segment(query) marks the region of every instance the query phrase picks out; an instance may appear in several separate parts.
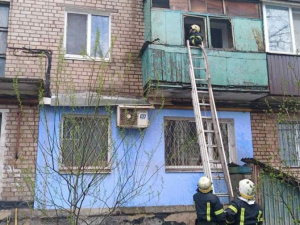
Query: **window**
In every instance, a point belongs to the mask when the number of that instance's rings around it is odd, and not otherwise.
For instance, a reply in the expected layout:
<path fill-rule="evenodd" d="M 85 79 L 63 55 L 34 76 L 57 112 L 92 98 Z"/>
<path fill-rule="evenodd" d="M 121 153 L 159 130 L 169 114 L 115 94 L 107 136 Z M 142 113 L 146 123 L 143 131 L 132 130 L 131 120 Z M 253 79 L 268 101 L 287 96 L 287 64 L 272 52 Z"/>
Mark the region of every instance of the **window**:
<path fill-rule="evenodd" d="M 79 13 L 67 12 L 65 22 L 65 37 L 64 41 L 66 53 L 66 57 L 77 58 L 83 58 L 86 56 L 97 58 L 109 59 L 110 37 L 110 17 L 107 15 L 81 14 Z"/>
<path fill-rule="evenodd" d="M 179 10 L 197 12 L 202 13 L 219 14 L 223 14 L 231 16 L 249 17 L 256 18 L 260 18 L 259 9 L 259 5 L 258 1 L 254 0 L 253 1 L 245 0 L 152 0 L 152 6 L 162 8 L 169 8 L 173 10 Z"/>
<path fill-rule="evenodd" d="M 155 7 L 163 8 L 167 8 L 171 7 L 169 5 L 169 0 L 152 0 L 152 6 Z"/>
<path fill-rule="evenodd" d="M 108 169 L 110 161 L 109 157 L 109 121 L 107 117 L 93 116 L 75 116 L 67 115 L 63 117 L 62 130 L 61 155 L 61 159 L 62 169 L 80 168 L 89 170 L 90 169 Z"/>
<path fill-rule="evenodd" d="M 0 3 L 0 77 L 3 76 L 4 76 L 5 70 L 6 55 L 7 41 L 8 23 L 9 9 L 9 5 L 3 4 Z"/>
<path fill-rule="evenodd" d="M 286 166 L 296 167 L 300 167 L 300 126 L 299 122 L 295 122 L 291 123 L 281 123 L 278 125 L 279 135 L 279 142 L 281 157 L 282 163 Z"/>
<path fill-rule="evenodd" d="M 1 135 L 2 121 L 2 113 L 0 111 L 0 137 L 1 139 Z"/>
<path fill-rule="evenodd" d="M 186 16 L 184 18 L 185 40 L 185 44 L 187 40 L 188 40 L 190 27 L 192 24 L 196 24 L 200 26 L 201 30 L 201 34 L 203 38 L 203 43 L 205 47 L 220 49 L 232 49 L 233 47 L 233 39 L 231 21 L 228 19 L 213 18 L 209 18 L 210 28 L 209 33 L 210 37 L 210 41 L 209 41 L 206 27 L 209 27 L 205 24 L 207 23 L 205 18 L 201 17 L 191 16 Z"/>
<path fill-rule="evenodd" d="M 199 145 L 197 139 L 196 124 L 193 119 L 185 118 L 165 118 L 165 128 L 164 132 L 165 140 L 165 164 L 167 170 L 178 170 L 197 171 L 201 169 L 202 165 L 200 152 Z M 226 120 L 222 119 L 224 120 L 220 120 L 220 124 L 224 148 L 227 158 L 228 162 L 237 162 L 236 156 L 235 141 L 235 136 L 233 120 Z M 214 160 L 218 160 L 218 154 L 216 148 L 211 148 L 209 153 L 210 159 Z M 214 134 L 209 132 L 206 136 L 208 143 L 213 144 L 211 143 L 214 138 Z M 204 124 L 204 128 L 208 130 L 212 130 L 212 123 L 213 122 L 209 121 Z"/>
<path fill-rule="evenodd" d="M 264 14 L 265 30 L 267 51 L 273 52 L 284 53 L 299 53 L 300 47 L 300 10 L 298 9 L 283 6 L 265 5 L 264 8 Z"/>

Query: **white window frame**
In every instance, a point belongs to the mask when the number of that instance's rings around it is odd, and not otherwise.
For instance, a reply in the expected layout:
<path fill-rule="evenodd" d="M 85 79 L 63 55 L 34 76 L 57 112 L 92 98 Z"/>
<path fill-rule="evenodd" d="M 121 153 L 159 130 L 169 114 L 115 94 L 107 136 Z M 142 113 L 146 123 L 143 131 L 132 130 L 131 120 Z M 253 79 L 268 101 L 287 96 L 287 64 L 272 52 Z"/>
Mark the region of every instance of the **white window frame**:
<path fill-rule="evenodd" d="M 234 119 L 220 119 L 219 117 L 219 123 L 225 123 L 229 124 L 228 129 L 228 138 L 229 158 L 229 162 L 226 163 L 233 163 L 237 164 L 237 156 L 236 143 L 235 136 Z M 167 172 L 203 172 L 203 166 L 194 166 L 196 165 L 188 166 L 184 166 L 186 165 L 180 166 L 169 166 L 165 165 L 165 168 Z M 192 122 L 196 122 L 194 118 L 182 117 L 164 117 L 164 121 L 169 120 L 184 120 Z M 220 171 L 221 169 L 221 165 L 217 165 L 217 166 L 211 168 L 213 172 L 214 171 Z M 166 154 L 166 148 L 164 145 L 164 154 Z M 199 155 L 200 153 L 200 148 L 199 150 Z M 163 159 L 166 160 L 166 159 L 167 158 Z"/>
<path fill-rule="evenodd" d="M 263 12 L 264 32 L 266 49 L 267 52 L 277 54 L 284 54 L 295 55 L 300 53 L 297 53 L 294 29 L 294 26 L 292 12 L 292 8 L 300 9 L 300 8 L 299 4 L 285 3 L 279 2 L 268 1 L 264 1 L 263 8 Z M 275 51 L 271 51 L 270 48 L 269 43 L 268 24 L 266 16 L 266 6 L 275 6 L 288 8 L 289 14 L 289 20 L 291 28 L 291 33 L 292 45 L 293 51 L 291 52 Z"/>
<path fill-rule="evenodd" d="M 3 184 L 2 179 L 3 179 L 4 163 L 4 156 L 7 149 L 6 144 L 6 127 L 7 115 L 9 111 L 8 109 L 0 109 L 0 112 L 2 115 L 1 128 L 0 126 L 1 131 L 0 142 L 0 194 L 1 194 L 3 189 L 2 184 Z"/>
<path fill-rule="evenodd" d="M 107 158 L 108 166 L 104 167 L 99 166 L 95 167 L 88 166 L 84 168 L 84 172 L 88 174 L 89 173 L 110 173 L 111 171 L 111 158 L 112 160 L 111 153 L 111 122 L 109 117 L 104 115 L 97 115 L 98 118 L 103 118 L 108 119 L 108 153 Z M 91 117 L 95 117 L 95 115 L 72 114 L 71 114 L 63 114 L 61 118 L 61 125 L 60 144 L 62 145 L 63 139 L 63 135 L 64 129 L 63 131 L 64 118 L 67 117 L 81 117 L 86 118 Z M 59 155 L 59 171 L 62 173 L 70 173 L 70 169 L 74 169 L 63 165 L 62 160 L 62 153 L 60 150 Z M 76 169 L 76 167 L 73 168 Z"/>
<path fill-rule="evenodd" d="M 87 53 L 88 57 L 72 54 L 65 54 L 65 58 L 68 59 L 86 60 L 93 59 L 99 61 L 103 60 L 104 58 L 104 61 L 108 61 L 110 59 L 111 43 L 111 14 L 106 12 L 101 12 L 90 10 L 84 10 L 80 11 L 72 9 L 66 9 L 65 11 L 64 26 L 64 37 L 63 42 L 64 42 L 63 46 L 66 51 L 67 33 L 67 17 L 68 13 L 87 15 L 87 46 L 86 44 L 87 49 Z M 109 17 L 109 28 L 108 26 L 109 32 L 109 36 L 108 40 L 109 44 L 108 48 L 109 50 L 107 57 L 103 58 L 99 57 L 94 57 L 90 56 L 91 52 L 90 53 L 91 41 L 91 21 L 92 15 L 99 16 L 105 16 Z"/>

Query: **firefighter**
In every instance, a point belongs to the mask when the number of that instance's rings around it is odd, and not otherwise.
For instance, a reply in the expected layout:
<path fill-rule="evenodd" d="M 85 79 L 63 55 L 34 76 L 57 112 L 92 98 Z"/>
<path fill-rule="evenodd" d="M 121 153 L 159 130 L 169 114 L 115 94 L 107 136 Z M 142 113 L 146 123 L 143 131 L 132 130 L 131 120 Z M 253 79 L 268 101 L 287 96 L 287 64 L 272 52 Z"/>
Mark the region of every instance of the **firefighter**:
<path fill-rule="evenodd" d="M 201 27 L 195 24 L 194 24 L 192 25 L 191 25 L 189 33 L 190 37 L 189 35 L 189 44 L 192 46 L 197 46 L 202 45 L 203 39 L 200 33 L 201 28 L 199 28 Z"/>
<path fill-rule="evenodd" d="M 212 193 L 212 183 L 211 181 L 208 177 L 204 176 L 199 179 L 197 192 L 198 193 L 194 194 L 193 198 L 195 205 L 197 216 L 197 218 L 195 222 L 196 225 L 225 225 L 226 223 L 225 217 L 225 213 L 222 205 L 218 197 Z"/>
<path fill-rule="evenodd" d="M 238 194 L 238 198 L 232 201 L 231 202 L 229 206 L 226 210 L 226 220 L 227 224 L 234 225 L 261 225 L 263 224 L 263 220 L 262 209 L 255 201 L 255 188 L 254 184 L 251 180 L 247 179 L 244 179 L 239 182 Z"/>

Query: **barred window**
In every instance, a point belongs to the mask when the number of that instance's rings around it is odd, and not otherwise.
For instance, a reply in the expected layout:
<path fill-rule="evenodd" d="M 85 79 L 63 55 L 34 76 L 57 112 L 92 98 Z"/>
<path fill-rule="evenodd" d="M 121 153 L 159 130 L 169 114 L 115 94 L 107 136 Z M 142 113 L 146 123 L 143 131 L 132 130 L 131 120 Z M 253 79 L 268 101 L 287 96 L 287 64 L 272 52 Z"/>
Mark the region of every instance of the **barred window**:
<path fill-rule="evenodd" d="M 171 170 L 175 169 L 191 171 L 202 169 L 202 163 L 200 149 L 197 138 L 196 124 L 194 119 L 188 118 L 165 118 L 165 127 L 164 131 L 165 139 L 165 162 L 167 170 Z M 224 147 L 227 159 L 228 162 L 232 162 L 236 163 L 236 153 L 235 142 L 234 127 L 233 120 L 228 119 L 224 120 L 220 120 L 220 125 Z M 209 150 L 209 156 L 211 160 L 218 160 L 219 158 L 217 151 L 214 147 Z M 207 133 L 206 136 L 207 143 L 210 144 L 214 143 L 214 139 L 215 137 L 214 133 Z M 212 130 L 212 122 L 207 120 L 204 124 L 204 130 Z M 217 168 L 219 168 L 217 164 Z"/>
<path fill-rule="evenodd" d="M 8 28 L 9 10 L 9 5 L 0 3 L 0 77 L 3 76 L 4 76 L 6 60 L 7 39 Z"/>
<path fill-rule="evenodd" d="M 278 124 L 279 138 L 279 142 L 281 157 L 282 162 L 284 166 L 296 167 L 300 167 L 300 126 L 299 122 L 294 122 L 290 123 L 282 123 Z"/>
<path fill-rule="evenodd" d="M 63 117 L 61 152 L 61 163 L 63 169 L 77 168 L 86 169 L 109 168 L 109 120 L 107 117 L 97 116 L 81 116 L 67 115 Z"/>

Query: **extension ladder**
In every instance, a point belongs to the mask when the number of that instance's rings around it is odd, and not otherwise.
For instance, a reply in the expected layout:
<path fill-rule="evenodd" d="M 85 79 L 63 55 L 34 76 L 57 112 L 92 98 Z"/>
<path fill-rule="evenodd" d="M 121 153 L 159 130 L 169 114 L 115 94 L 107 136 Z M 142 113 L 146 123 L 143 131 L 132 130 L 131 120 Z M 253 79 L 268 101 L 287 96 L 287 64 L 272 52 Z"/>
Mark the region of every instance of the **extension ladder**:
<path fill-rule="evenodd" d="M 211 83 L 208 59 L 206 52 L 202 45 L 199 46 L 202 51 L 202 56 L 192 56 L 190 46 L 187 40 L 187 45 L 190 65 L 189 66 L 191 84 L 192 90 L 191 92 L 195 117 L 196 126 L 197 130 L 198 141 L 200 149 L 204 172 L 204 175 L 211 179 L 214 184 L 214 180 L 225 180 L 228 192 L 226 193 L 216 193 L 213 185 L 213 191 L 217 196 L 222 197 L 228 197 L 230 201 L 233 198 L 233 193 L 232 186 L 222 139 L 220 127 L 215 104 Z M 212 173 L 211 165 L 216 165 L 221 166 L 223 176 L 213 176 L 217 173 Z M 210 157 L 212 149 L 217 149 L 219 160 L 214 160 Z M 193 63 L 193 59 L 198 59 L 203 62 L 203 66 L 194 67 Z M 211 121 L 213 125 L 213 129 L 204 128 L 204 123 L 210 121 Z M 198 90 L 198 85 L 205 85 L 208 90 Z M 203 71 L 202 74 L 205 73 L 205 78 L 195 77 L 195 71 L 198 76 L 202 73 L 200 72 Z M 205 111 L 205 112 L 210 111 L 210 116 L 204 116 L 200 113 Z M 208 138 L 209 134 L 214 134 L 214 138 Z M 202 98 L 200 103 L 199 96 L 203 97 Z"/>

